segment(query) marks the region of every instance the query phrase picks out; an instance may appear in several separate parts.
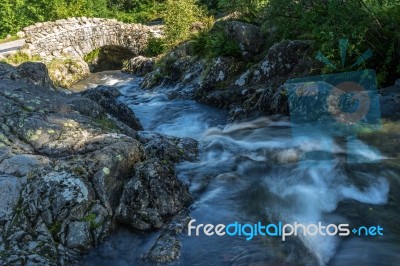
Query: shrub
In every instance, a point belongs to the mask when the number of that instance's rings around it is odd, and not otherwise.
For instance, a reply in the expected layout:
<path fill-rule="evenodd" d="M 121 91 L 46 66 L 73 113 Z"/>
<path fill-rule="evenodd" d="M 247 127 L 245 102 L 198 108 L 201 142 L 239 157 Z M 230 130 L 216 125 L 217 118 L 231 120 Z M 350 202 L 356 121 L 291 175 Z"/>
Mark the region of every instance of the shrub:
<path fill-rule="evenodd" d="M 163 16 L 165 27 L 166 43 L 170 46 L 176 45 L 178 43 L 188 39 L 191 35 L 191 28 L 194 22 L 199 21 L 205 21 L 207 25 L 211 21 L 207 18 L 205 10 L 196 4 L 197 0 L 167 0 Z"/>
<path fill-rule="evenodd" d="M 276 40 L 287 39 L 310 39 L 316 41 L 315 48 L 326 55 L 328 59 L 340 65 L 340 54 L 338 44 L 339 39 L 345 39 L 349 40 L 348 61 L 352 63 L 369 48 L 373 50 L 374 56 L 366 66 L 360 66 L 361 68 L 370 67 L 377 69 L 380 83 L 386 82 L 400 74 L 399 55 L 398 45 L 399 39 L 398 27 L 400 23 L 400 5 L 399 1 L 346 0 L 348 1 L 336 0 L 325 1 L 315 0 L 289 1 L 283 0 L 270 0 L 264 11 L 265 20 L 263 28 L 269 29 L 273 27 L 277 28 Z"/>
<path fill-rule="evenodd" d="M 37 0 L 33 1 L 25 0 L 0 0 L 0 38 L 4 38 L 8 34 L 14 34 L 26 26 L 31 25 L 37 22 L 50 21 L 70 17 L 79 16 L 94 17 L 115 18 L 124 22 L 131 23 L 145 23 L 152 20 L 160 19 L 166 9 L 165 0 L 67 0 Z M 184 12 L 189 11 L 189 13 L 178 13 L 179 18 L 189 17 L 188 15 L 195 17 L 200 14 L 195 0 L 188 0 L 190 1 L 180 0 L 176 1 L 172 0 L 167 0 L 170 9 L 172 8 L 178 12 L 182 11 Z M 175 16 L 174 11 L 168 11 L 171 18 Z"/>
<path fill-rule="evenodd" d="M 12 65 L 19 65 L 25 62 L 40 61 L 41 61 L 41 57 L 35 55 L 33 56 L 22 51 L 18 51 L 18 52 L 12 54 L 7 57 L 7 58 L 1 61 L 8 63 Z"/>
<path fill-rule="evenodd" d="M 220 56 L 228 56 L 241 57 L 241 51 L 239 45 L 228 36 L 224 29 L 223 24 L 219 24 L 208 30 L 204 30 L 199 33 L 192 38 L 191 42 L 192 48 L 194 53 L 198 55 L 210 58 Z"/>
<path fill-rule="evenodd" d="M 228 12 L 239 12 L 241 13 L 244 20 L 251 21 L 257 18 L 262 10 L 262 9 L 266 4 L 269 0 L 218 0 L 218 7 L 222 10 Z"/>
<path fill-rule="evenodd" d="M 97 49 L 96 49 L 89 53 L 84 56 L 84 60 L 85 62 L 90 64 L 96 62 L 94 61 L 98 60 L 100 54 L 100 50 L 102 49 L 99 48 Z"/>
<path fill-rule="evenodd" d="M 56 86 L 65 88 L 69 88 L 73 84 L 80 80 L 84 77 L 89 74 L 89 70 L 87 64 L 78 60 L 73 59 L 69 58 L 63 59 L 58 59 L 56 58 L 46 64 L 49 72 L 50 77 Z"/>
<path fill-rule="evenodd" d="M 162 38 L 150 38 L 146 49 L 145 51 L 145 55 L 148 57 L 155 57 L 160 55 L 164 53 L 165 52 L 167 47 L 166 46 L 165 40 Z"/>

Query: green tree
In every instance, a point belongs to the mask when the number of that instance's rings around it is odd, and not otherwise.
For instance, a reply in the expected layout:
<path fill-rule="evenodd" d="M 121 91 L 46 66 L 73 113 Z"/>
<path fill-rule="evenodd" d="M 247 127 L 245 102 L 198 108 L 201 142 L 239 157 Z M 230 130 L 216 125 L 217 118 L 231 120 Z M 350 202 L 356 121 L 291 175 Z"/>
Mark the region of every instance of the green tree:
<path fill-rule="evenodd" d="M 181 41 L 188 39 L 191 34 L 191 28 L 193 23 L 197 21 L 202 20 L 206 17 L 206 12 L 200 7 L 196 4 L 197 0 L 167 0 L 163 16 L 165 27 L 166 40 L 171 46 Z"/>
<path fill-rule="evenodd" d="M 223 10 L 229 12 L 240 12 L 243 16 L 246 19 L 251 20 L 258 17 L 260 12 L 265 5 L 267 4 L 268 0 L 219 0 L 218 3 L 218 7 Z"/>
<path fill-rule="evenodd" d="M 14 5 L 11 0 L 4 0 L 0 2 L 0 37 L 4 37 L 8 34 L 10 33 L 14 33 L 16 29 L 16 15 L 14 9 Z"/>
<path fill-rule="evenodd" d="M 338 49 L 338 39 L 348 39 L 350 44 L 348 56 L 348 60 L 353 61 L 367 49 L 373 49 L 374 56 L 367 66 L 360 67 L 371 67 L 378 70 L 378 77 L 381 82 L 392 81 L 400 72 L 399 56 L 400 52 L 398 48 L 400 41 L 398 29 L 400 25 L 400 1 L 378 0 L 327 0 L 323 1 L 317 0 L 301 0 L 297 1 L 275 0 L 270 0 L 264 12 L 264 29 L 277 28 L 276 40 L 287 39 L 310 39 L 315 41 L 315 48 L 322 51 L 332 61 L 340 62 L 340 57 Z"/>

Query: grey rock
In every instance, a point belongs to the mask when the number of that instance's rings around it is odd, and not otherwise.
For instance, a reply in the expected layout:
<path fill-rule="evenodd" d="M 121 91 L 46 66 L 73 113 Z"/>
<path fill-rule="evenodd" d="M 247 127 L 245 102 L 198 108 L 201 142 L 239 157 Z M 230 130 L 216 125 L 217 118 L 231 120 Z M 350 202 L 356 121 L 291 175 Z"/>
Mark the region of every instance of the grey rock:
<path fill-rule="evenodd" d="M 287 79 L 298 76 L 303 76 L 311 73 L 313 67 L 317 67 L 318 63 L 314 60 L 312 60 L 308 57 L 308 53 L 311 49 L 313 42 L 307 41 L 290 40 L 281 42 L 274 45 L 270 48 L 267 56 L 259 63 L 249 71 L 245 78 L 246 80 L 246 84 L 255 85 L 267 83 L 270 86 L 274 85 L 281 86 Z"/>
<path fill-rule="evenodd" d="M 152 159 L 138 165 L 136 169 L 135 175 L 127 184 L 124 189 L 120 204 L 116 212 L 116 217 L 120 222 L 125 224 L 133 229 L 144 230 L 157 228 L 161 228 L 170 217 L 189 205 L 192 200 L 187 187 L 177 178 L 171 165 L 160 162 L 156 159 Z"/>
<path fill-rule="evenodd" d="M 157 242 L 153 246 L 149 252 L 142 258 L 153 263 L 163 263 L 170 262 L 174 261 L 178 259 L 180 255 L 181 244 L 176 236 L 168 234 L 162 234 L 157 240 Z"/>
<path fill-rule="evenodd" d="M 40 168 L 46 168 L 50 161 L 47 157 L 27 154 L 23 154 L 19 155 L 15 155 L 5 160 L 0 163 L 0 172 L 7 174 L 14 175 L 20 177 L 25 176 L 30 173 Z"/>
<path fill-rule="evenodd" d="M 18 80 L 20 79 L 28 82 L 32 84 L 40 86 L 47 89 L 53 89 L 54 85 L 51 79 L 50 78 L 48 71 L 44 63 L 25 62 L 20 65 L 16 68 L 16 72 L 17 74 L 12 78 Z"/>
<path fill-rule="evenodd" d="M 152 134 L 140 136 L 132 127 L 137 126 L 133 112 L 117 101 L 118 91 L 105 89 L 91 95 L 92 100 L 81 95 L 63 93 L 48 89 L 23 79 L 13 80 L 11 74 L 17 70 L 5 64 L 1 68 L 4 74 L 0 84 L 0 180 L 0 262 L 5 265 L 23 264 L 36 265 L 70 265 L 76 263 L 84 252 L 106 239 L 116 229 L 116 210 L 119 206 L 128 211 L 125 221 L 132 222 L 132 228 L 148 229 L 162 226 L 171 216 L 185 208 L 191 199 L 187 189 L 176 177 L 171 162 L 194 159 L 198 143 L 189 139 L 181 139 Z M 146 185 L 137 190 L 128 183 L 135 178 Z M 143 208 L 131 213 L 132 207 L 143 204 Z M 121 204 L 121 197 L 125 194 L 125 203 Z M 169 160 L 165 165 L 158 160 Z M 139 197 L 134 196 L 137 191 Z"/>
<path fill-rule="evenodd" d="M 218 57 L 213 59 L 208 68 L 202 72 L 203 78 L 200 87 L 198 90 L 197 97 L 217 88 L 223 84 L 229 84 L 229 80 L 233 77 L 239 73 L 243 66 L 243 64 L 236 59 L 232 57 Z"/>
<path fill-rule="evenodd" d="M 6 63 L 2 62 L 0 62 L 0 79 L 1 79 L 5 76 L 11 72 L 15 70 L 16 69 L 12 66 Z"/>
<path fill-rule="evenodd" d="M 147 58 L 142 56 L 138 56 L 138 57 L 133 58 L 128 61 L 128 65 L 126 69 L 124 69 L 124 71 L 140 76 L 142 76 L 153 71 L 155 64 L 155 59 L 153 58 Z"/>
<path fill-rule="evenodd" d="M 188 43 L 184 43 L 172 51 L 167 54 L 163 57 L 159 67 L 156 67 L 155 70 L 145 75 L 141 86 L 144 89 L 151 89 L 161 84 L 170 85 L 176 85 L 177 82 L 181 82 L 185 83 L 185 87 L 189 86 L 188 82 L 189 83 L 195 84 L 200 82 L 200 75 L 205 67 L 205 61 L 196 57 L 191 55 L 189 49 Z M 193 93 L 185 93 L 186 97 L 191 97 Z"/>
<path fill-rule="evenodd" d="M 19 67 L 14 67 L 6 63 L 0 63 L 0 79 L 10 79 L 19 81 L 23 81 L 32 84 L 37 85 L 50 90 L 54 89 L 54 85 L 50 78 L 48 71 L 46 67 L 43 63 L 29 62 L 25 62 L 18 66 Z"/>
<path fill-rule="evenodd" d="M 181 244 L 179 241 L 179 235 L 182 234 L 184 229 L 187 225 L 190 220 L 190 216 L 189 216 L 187 211 L 183 211 L 175 216 L 170 223 L 165 225 L 162 230 L 159 236 L 148 252 L 142 256 L 143 260 L 153 263 L 162 263 L 171 262 L 179 259 L 180 255 Z"/>
<path fill-rule="evenodd" d="M 276 90 L 272 88 L 267 88 L 260 93 L 258 99 L 257 103 L 255 103 L 255 108 L 262 113 L 267 114 L 279 114 L 288 115 L 289 113 L 288 97 L 286 89 L 284 86 L 281 86 Z"/>
<path fill-rule="evenodd" d="M 90 232 L 90 226 L 89 222 L 71 222 L 68 226 L 67 241 L 66 239 L 67 244 L 66 245 L 71 248 L 75 248 L 79 250 L 87 250 L 91 247 L 92 241 L 92 240 Z"/>
<path fill-rule="evenodd" d="M 226 23 L 225 30 L 230 38 L 237 42 L 242 52 L 244 59 L 248 59 L 252 56 L 256 55 L 262 51 L 265 44 L 265 40 L 261 32 L 260 27 L 247 23 L 236 21 L 230 21 Z"/>
<path fill-rule="evenodd" d="M 229 90 L 225 89 L 217 90 L 212 91 L 208 93 L 201 93 L 201 95 L 199 90 L 197 96 L 198 97 L 200 98 L 197 99 L 203 103 L 216 107 L 229 109 L 236 104 L 244 103 L 248 98 L 248 95 L 243 95 L 241 89 L 233 88 L 229 88 Z"/>
<path fill-rule="evenodd" d="M 88 98 L 84 97 L 79 97 L 81 98 L 74 98 L 69 101 L 69 105 L 73 107 L 73 109 L 79 112 L 80 114 L 91 117 L 95 119 L 100 119 L 105 116 L 106 112 L 101 106 L 97 104 L 93 104 L 93 101 Z"/>
<path fill-rule="evenodd" d="M 94 101 L 104 108 L 106 111 L 108 113 L 132 128 L 132 129 L 137 130 L 143 130 L 142 126 L 134 114 L 133 111 L 126 106 L 120 103 L 117 98 L 120 94 L 117 89 L 105 86 L 99 86 L 99 87 L 82 92 L 81 95 Z"/>
<path fill-rule="evenodd" d="M 33 266 L 48 265 L 52 265 L 52 264 L 49 260 L 42 256 L 35 254 L 31 254 L 33 255 L 28 255 L 27 258 L 26 265 Z"/>
<path fill-rule="evenodd" d="M 20 198 L 20 194 L 22 189 L 21 179 L 17 177 L 13 176 L 4 175 L 0 175 L 0 224 L 4 222 L 9 221 L 12 217 L 12 216 Z"/>
<path fill-rule="evenodd" d="M 183 161 L 194 161 L 197 159 L 198 149 L 198 143 L 194 139 L 188 138 L 180 138 L 164 135 L 154 132 L 147 132 L 143 131 L 138 134 L 138 139 L 144 146 L 145 153 L 148 158 L 157 158 L 162 161 L 171 162 L 177 163 Z"/>

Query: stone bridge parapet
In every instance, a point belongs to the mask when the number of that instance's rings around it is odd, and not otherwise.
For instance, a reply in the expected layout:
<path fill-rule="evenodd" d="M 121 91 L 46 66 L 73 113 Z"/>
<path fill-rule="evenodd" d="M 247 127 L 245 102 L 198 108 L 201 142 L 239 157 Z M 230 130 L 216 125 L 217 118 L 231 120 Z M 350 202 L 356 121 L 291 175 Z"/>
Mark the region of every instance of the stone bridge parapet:
<path fill-rule="evenodd" d="M 34 55 L 38 55 L 43 58 L 64 57 L 80 58 L 96 49 L 107 46 L 119 46 L 127 49 L 134 55 L 140 55 L 146 47 L 150 38 L 157 38 L 162 36 L 162 26 L 148 26 L 140 24 L 128 24 L 112 19 L 92 18 L 80 17 L 78 18 L 71 18 L 59 20 L 52 22 L 37 23 L 24 29 L 26 41 L 24 48 L 28 50 Z"/>

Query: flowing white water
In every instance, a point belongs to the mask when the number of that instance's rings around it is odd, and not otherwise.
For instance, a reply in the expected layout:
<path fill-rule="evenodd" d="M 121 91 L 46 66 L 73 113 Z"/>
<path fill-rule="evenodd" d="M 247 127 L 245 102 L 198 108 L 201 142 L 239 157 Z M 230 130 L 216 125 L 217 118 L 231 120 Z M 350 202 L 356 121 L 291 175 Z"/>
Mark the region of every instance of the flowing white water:
<path fill-rule="evenodd" d="M 281 121 L 277 123 L 264 118 L 252 122 L 230 125 L 222 129 L 210 129 L 200 142 L 208 147 L 212 146 L 216 148 L 207 148 L 202 158 L 203 168 L 213 159 L 213 168 L 218 161 L 221 166 L 234 162 L 236 158 L 247 157 L 245 161 L 232 165 L 241 179 L 258 180 L 258 185 L 263 187 L 275 199 L 271 202 L 267 201 L 264 204 L 265 211 L 272 220 L 278 220 L 287 223 L 317 224 L 321 221 L 325 226 L 335 221 L 328 220 L 324 217 L 324 213 L 334 212 L 341 200 L 355 200 L 362 203 L 375 204 L 386 204 L 389 188 L 389 184 L 385 178 L 367 174 L 363 176 L 364 182 L 362 189 L 352 184 L 345 172 L 343 160 L 336 154 L 344 151 L 330 137 L 322 136 L 318 138 L 305 136 L 273 135 L 277 125 L 286 126 L 286 130 L 290 131 L 289 126 Z M 301 242 L 316 256 L 320 265 L 328 263 L 336 251 L 339 239 L 335 237 L 319 236 L 306 236 L 300 235 Z M 333 157 L 328 159 L 310 159 L 303 155 L 313 152 L 333 152 Z M 363 151 L 362 156 L 371 155 L 374 160 L 378 159 L 375 153 L 365 144 L 359 141 L 359 147 Z M 270 169 L 258 171 L 256 162 L 263 162 L 267 165 L 273 159 L 277 165 L 270 165 Z"/>
<path fill-rule="evenodd" d="M 161 92 L 144 92 L 138 88 L 139 79 L 128 82 L 122 79 L 120 83 L 116 82 L 114 86 L 119 87 L 123 94 L 121 100 L 130 106 L 139 118 L 145 129 L 181 137 L 192 137 L 200 142 L 200 157 L 198 162 L 192 163 L 186 162 L 179 164 L 176 168 L 179 178 L 188 184 L 196 202 L 192 207 L 191 215 L 198 223 L 230 223 L 235 221 L 253 223 L 260 221 L 266 223 L 275 222 L 312 224 L 351 223 L 359 224 L 366 221 L 362 216 L 357 214 L 359 208 L 383 205 L 387 203 L 390 186 L 388 180 L 387 172 L 377 168 L 378 161 L 386 159 L 377 149 L 357 139 L 350 140 L 345 143 L 331 137 L 319 134 L 311 128 L 303 129 L 304 134 L 292 134 L 292 126 L 287 118 L 261 118 L 254 121 L 225 125 L 226 113 L 188 100 L 170 100 Z M 175 265 L 324 265 L 334 262 L 335 266 L 355 260 L 340 248 L 344 240 L 337 237 L 322 237 L 300 235 L 283 242 L 279 239 L 258 237 L 251 241 L 247 241 L 242 237 L 190 237 L 183 235 L 180 238 L 183 244 L 181 258 Z M 126 249 L 118 250 L 118 256 L 97 258 L 101 256 L 103 246 L 93 251 L 82 265 L 135 265 L 139 263 L 139 257 L 154 240 L 154 233 L 150 236 L 139 236 L 125 232 L 110 239 L 107 245 L 116 245 L 120 239 L 130 239 L 134 242 Z M 360 170 L 349 164 L 350 160 L 354 162 L 371 162 Z M 355 249 L 353 256 L 359 256 L 362 250 Z M 134 249 L 138 256 L 126 255 Z M 381 261 L 383 265 L 392 265 L 390 261 Z M 341 212 L 343 205 L 347 208 L 345 212 Z M 393 248 L 399 250 L 398 246 Z"/>

